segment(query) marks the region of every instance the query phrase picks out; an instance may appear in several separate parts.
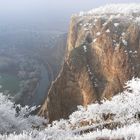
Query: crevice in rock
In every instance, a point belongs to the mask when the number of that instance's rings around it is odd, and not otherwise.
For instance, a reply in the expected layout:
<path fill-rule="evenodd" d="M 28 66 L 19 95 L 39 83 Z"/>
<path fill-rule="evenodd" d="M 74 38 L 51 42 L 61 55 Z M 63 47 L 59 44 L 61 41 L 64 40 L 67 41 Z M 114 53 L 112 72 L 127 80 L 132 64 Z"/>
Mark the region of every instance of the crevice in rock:
<path fill-rule="evenodd" d="M 100 104 L 101 102 L 100 99 L 101 101 L 98 89 L 98 85 L 96 75 L 94 73 L 93 67 L 91 63 L 90 62 L 91 56 L 91 52 L 89 48 L 90 47 L 89 42 L 86 42 L 82 45 L 84 53 L 84 56 L 86 59 L 85 58 L 86 62 L 86 69 L 90 80 L 93 88 L 95 91 L 96 101 Z"/>

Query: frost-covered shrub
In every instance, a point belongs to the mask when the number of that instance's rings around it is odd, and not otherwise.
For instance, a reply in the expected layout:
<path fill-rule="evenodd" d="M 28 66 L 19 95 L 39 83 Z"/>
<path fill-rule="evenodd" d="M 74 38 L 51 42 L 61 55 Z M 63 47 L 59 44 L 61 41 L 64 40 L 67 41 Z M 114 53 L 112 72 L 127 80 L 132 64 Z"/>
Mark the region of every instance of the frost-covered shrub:
<path fill-rule="evenodd" d="M 30 131 L 31 131 L 33 126 L 38 126 L 42 125 L 42 124 L 45 120 L 42 118 L 37 116 L 33 116 L 29 115 L 31 111 L 32 111 L 36 108 L 35 107 L 29 108 L 28 106 L 22 107 L 19 106 L 21 105 L 15 105 L 11 100 L 10 102 L 9 97 L 4 96 L 1 92 L 0 95 L 0 133 L 12 133 L 14 132 L 19 133 L 23 131 L 23 130 Z M 19 110 L 17 113 L 16 109 L 19 108 Z"/>
<path fill-rule="evenodd" d="M 140 130 L 140 125 L 139 121 L 135 116 L 136 114 L 140 112 L 140 79 L 136 78 L 126 83 L 125 91 L 113 97 L 111 101 L 105 100 L 104 99 L 103 104 L 99 105 L 100 104 L 93 104 L 88 106 L 87 108 L 80 106 L 78 110 L 71 114 L 68 120 L 65 120 L 55 121 L 51 124 L 46 126 L 46 128 L 41 130 L 37 130 L 32 128 L 32 125 L 35 124 L 39 125 L 42 124 L 43 120 L 42 119 L 37 117 L 38 116 L 29 116 L 28 118 L 24 118 L 24 114 L 25 114 L 27 110 L 26 108 L 22 108 L 22 110 L 19 116 L 15 117 L 16 112 L 13 108 L 13 104 L 12 102 L 8 100 L 9 99 L 1 94 L 0 95 L 0 114 L 4 114 L 0 116 L 0 126 L 2 126 L 1 131 L 9 132 L 13 132 L 13 130 L 15 130 L 20 133 L 18 134 L 11 133 L 10 135 L 0 135 L 0 139 L 3 140 L 59 140 L 93 140 L 99 138 L 123 138 L 126 140 L 139 140 L 140 138 L 140 134 L 138 130 Z M 120 128 L 115 129 L 113 130 L 105 129 L 105 128 L 101 130 L 99 129 L 95 131 L 81 135 L 77 133 L 77 134 L 74 133 L 78 130 L 84 130 L 84 125 L 83 127 L 79 125 L 79 122 L 84 121 L 90 121 L 91 119 L 95 120 L 95 122 L 88 125 L 87 128 L 96 126 L 98 124 L 103 124 L 104 122 L 103 117 L 102 119 L 102 114 L 108 114 L 108 113 L 112 114 L 116 114 L 115 115 L 111 121 L 118 121 L 125 124 Z M 11 127 L 9 127 L 13 125 L 14 129 Z M 4 118 L 1 116 L 5 116 Z M 9 130 L 11 129 L 12 131 Z"/>
<path fill-rule="evenodd" d="M 96 104 L 88 105 L 88 107 L 87 108 L 80 106 L 78 107 L 78 111 L 77 111 L 70 115 L 70 120 L 72 124 L 77 124 L 81 121 L 85 120 L 95 120 L 93 121 L 102 123 L 103 121 L 103 114 L 114 114 L 114 121 L 118 121 L 122 123 L 129 123 L 135 121 L 135 115 L 138 113 L 140 113 L 140 79 L 136 78 L 137 79 L 132 79 L 132 80 L 126 83 L 126 90 L 118 95 L 113 97 L 111 101 L 105 100 L 104 99 L 103 104 Z"/>

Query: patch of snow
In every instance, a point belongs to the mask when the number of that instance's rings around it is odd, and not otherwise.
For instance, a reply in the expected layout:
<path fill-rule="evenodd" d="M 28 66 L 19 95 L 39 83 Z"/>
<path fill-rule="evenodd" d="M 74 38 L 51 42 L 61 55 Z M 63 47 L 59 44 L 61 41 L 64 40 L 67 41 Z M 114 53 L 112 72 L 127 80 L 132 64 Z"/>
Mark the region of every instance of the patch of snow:
<path fill-rule="evenodd" d="M 117 14 L 116 17 L 116 18 L 120 18 L 121 16 L 121 14 Z"/>
<path fill-rule="evenodd" d="M 125 46 L 129 45 L 128 44 L 127 41 L 123 39 L 122 41 Z"/>
<path fill-rule="evenodd" d="M 85 53 L 86 51 L 87 53 L 87 46 L 84 45 L 83 48 Z"/>
<path fill-rule="evenodd" d="M 99 32 L 97 32 L 96 35 L 99 36 L 102 34 Z"/>
<path fill-rule="evenodd" d="M 112 20 L 115 16 L 116 15 L 110 15 L 110 18 L 108 19 Z"/>
<path fill-rule="evenodd" d="M 84 28 L 84 31 L 89 31 L 89 29 L 88 28 Z"/>
<path fill-rule="evenodd" d="M 115 14 L 122 15 L 120 14 L 127 15 L 133 15 L 133 13 L 139 13 L 140 11 L 140 4 L 132 3 L 128 4 L 109 4 L 105 6 L 102 6 L 98 8 L 93 9 L 87 12 L 80 12 L 80 16 L 83 15 L 81 16 L 86 15 L 90 15 L 94 14 L 101 15 L 108 14 L 112 13 L 110 14 Z"/>
<path fill-rule="evenodd" d="M 108 29 L 107 28 L 106 33 L 110 33 L 110 30 Z"/>
<path fill-rule="evenodd" d="M 132 53 L 136 54 L 139 52 L 135 51 Z"/>
<path fill-rule="evenodd" d="M 136 23 L 140 24 L 140 17 L 137 17 L 135 20 Z"/>
<path fill-rule="evenodd" d="M 125 33 L 124 32 L 120 35 L 125 36 Z"/>
<path fill-rule="evenodd" d="M 119 26 L 119 23 L 114 23 L 115 28 L 116 27 Z"/>
<path fill-rule="evenodd" d="M 97 40 L 97 38 L 96 38 L 93 40 L 94 44 Z"/>
<path fill-rule="evenodd" d="M 107 22 L 106 22 L 102 25 L 105 26 L 107 25 Z"/>
<path fill-rule="evenodd" d="M 118 43 L 116 43 L 116 47 L 115 50 L 117 50 L 117 46 L 118 47 L 121 45 Z"/>
<path fill-rule="evenodd" d="M 92 26 L 91 22 L 90 24 L 89 22 L 89 26 Z"/>
<path fill-rule="evenodd" d="M 79 14 L 79 16 L 83 16 L 84 14 L 84 12 L 82 10 Z"/>
<path fill-rule="evenodd" d="M 99 20 L 95 19 L 94 22 L 97 22 Z"/>
<path fill-rule="evenodd" d="M 135 3 L 131 3 L 129 4 L 110 4 L 96 8 L 86 12 L 81 12 L 76 16 L 85 16 L 83 17 L 94 15 L 97 17 L 108 17 L 109 21 L 110 20 L 118 18 L 125 18 L 125 19 L 130 21 L 130 20 L 134 22 L 135 23 L 136 23 L 140 24 L 140 15 L 139 17 L 137 16 L 133 16 L 140 13 L 140 4 Z M 116 28 L 119 24 L 118 23 L 114 23 L 114 25 Z M 97 19 L 95 19 L 94 22 L 97 22 Z M 104 27 L 107 24 L 103 24 Z"/>
<path fill-rule="evenodd" d="M 82 26 L 86 27 L 88 25 L 85 24 Z"/>

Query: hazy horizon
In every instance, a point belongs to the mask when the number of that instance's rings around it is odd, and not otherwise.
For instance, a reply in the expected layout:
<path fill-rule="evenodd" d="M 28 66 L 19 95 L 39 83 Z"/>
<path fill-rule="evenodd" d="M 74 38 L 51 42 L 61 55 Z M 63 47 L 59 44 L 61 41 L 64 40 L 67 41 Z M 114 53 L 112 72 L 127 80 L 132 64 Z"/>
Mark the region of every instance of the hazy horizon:
<path fill-rule="evenodd" d="M 73 13 L 77 13 L 81 11 L 86 11 L 106 4 L 115 3 L 139 3 L 140 1 L 140 0 L 113 0 L 96 1 L 90 0 L 69 0 L 71 1 L 61 0 L 58 1 L 54 0 L 8 0 L 2 1 L 4 0 L 0 0 L 0 25 L 16 26 L 25 25 L 29 27 L 34 26 L 35 29 L 37 26 L 43 29 L 54 30 L 58 30 L 67 31 L 68 26 L 70 18 Z"/>

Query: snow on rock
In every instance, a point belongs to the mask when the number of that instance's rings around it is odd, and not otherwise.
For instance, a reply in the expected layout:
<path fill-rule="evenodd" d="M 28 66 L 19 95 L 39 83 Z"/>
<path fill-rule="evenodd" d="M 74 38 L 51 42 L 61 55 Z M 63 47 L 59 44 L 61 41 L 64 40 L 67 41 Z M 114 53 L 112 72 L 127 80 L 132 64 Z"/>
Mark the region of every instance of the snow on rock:
<path fill-rule="evenodd" d="M 127 46 L 127 44 L 128 44 L 126 40 L 123 39 L 122 41 L 125 46 Z"/>
<path fill-rule="evenodd" d="M 136 54 L 139 52 L 135 51 L 132 53 Z"/>
<path fill-rule="evenodd" d="M 82 26 L 86 27 L 88 25 L 85 24 Z"/>
<path fill-rule="evenodd" d="M 97 40 L 97 38 L 96 38 L 93 40 L 94 44 Z"/>
<path fill-rule="evenodd" d="M 106 33 L 110 33 L 110 30 L 108 29 L 107 28 Z"/>
<path fill-rule="evenodd" d="M 81 17 L 85 17 L 84 18 L 89 16 L 90 17 L 96 18 L 94 19 L 94 23 L 98 21 L 98 18 L 106 18 L 110 20 L 118 18 L 127 20 L 135 23 L 140 24 L 140 16 L 139 18 L 140 10 L 140 4 L 132 3 L 128 4 L 110 4 L 97 8 L 94 9 L 86 12 L 81 12 L 78 14 L 76 14 L 74 15 L 80 17 L 81 20 Z M 114 24 L 115 27 L 119 26 L 119 24 L 120 23 L 116 22 Z M 102 25 L 105 26 L 106 26 L 107 23 L 106 22 Z"/>
<path fill-rule="evenodd" d="M 85 28 L 84 29 L 85 31 L 89 31 L 89 29 Z"/>
<path fill-rule="evenodd" d="M 83 16 L 84 12 L 82 10 L 79 14 L 79 16 Z"/>
<path fill-rule="evenodd" d="M 107 22 L 106 22 L 102 25 L 105 26 L 107 25 Z"/>
<path fill-rule="evenodd" d="M 98 36 L 102 34 L 99 32 L 96 33 L 97 37 Z"/>
<path fill-rule="evenodd" d="M 135 20 L 136 23 L 140 24 L 140 17 L 137 17 Z"/>
<path fill-rule="evenodd" d="M 107 14 L 111 14 L 109 13 L 114 14 L 118 14 L 116 15 L 120 16 L 120 14 L 127 15 L 125 16 L 129 15 L 133 15 L 135 13 L 139 13 L 140 11 L 140 4 L 133 3 L 131 4 L 108 4 L 108 5 L 97 8 L 94 9 L 87 12 L 80 12 L 79 16 L 83 16 L 95 14 L 99 15 L 103 14 L 101 15 Z"/>
<path fill-rule="evenodd" d="M 116 27 L 119 26 L 119 23 L 114 23 L 115 28 Z"/>
<path fill-rule="evenodd" d="M 95 19 L 94 22 L 97 22 L 99 20 Z"/>
<path fill-rule="evenodd" d="M 84 45 L 83 48 L 85 53 L 86 51 L 87 53 L 87 46 Z"/>
<path fill-rule="evenodd" d="M 120 35 L 125 36 L 125 33 L 124 32 Z"/>

